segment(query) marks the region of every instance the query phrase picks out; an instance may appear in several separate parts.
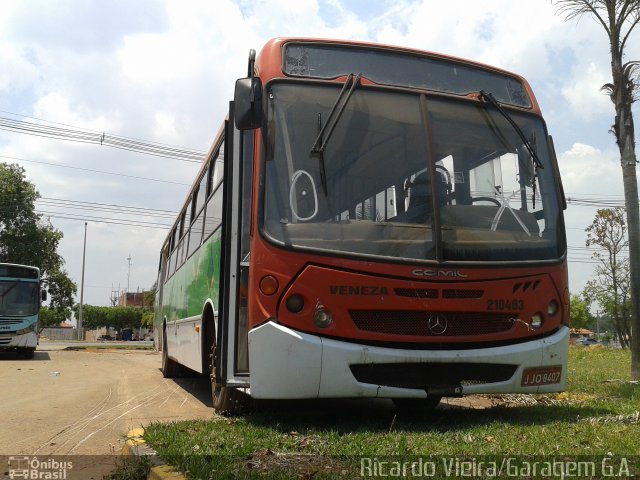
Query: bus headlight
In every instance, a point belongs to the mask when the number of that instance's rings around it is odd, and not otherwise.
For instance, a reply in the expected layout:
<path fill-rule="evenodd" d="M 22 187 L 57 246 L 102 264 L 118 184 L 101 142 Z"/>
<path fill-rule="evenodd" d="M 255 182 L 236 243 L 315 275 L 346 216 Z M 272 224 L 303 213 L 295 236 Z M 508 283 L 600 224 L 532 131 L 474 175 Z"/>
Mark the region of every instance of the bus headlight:
<path fill-rule="evenodd" d="M 551 300 L 548 305 L 548 307 L 547 312 L 549 316 L 553 316 L 558 312 L 559 306 L 557 301 L 555 300 Z"/>
<path fill-rule="evenodd" d="M 35 331 L 35 325 L 32 325 L 26 328 L 22 329 L 21 329 L 15 332 L 15 334 L 20 335 L 27 334 L 32 332 Z"/>
<path fill-rule="evenodd" d="M 330 326 L 332 322 L 332 317 L 331 313 L 322 306 L 317 308 L 317 309 L 314 315 L 314 322 L 317 327 L 322 328 L 326 328 Z"/>
<path fill-rule="evenodd" d="M 538 313 L 536 313 L 531 317 L 530 326 L 535 329 L 539 329 L 542 325 L 543 321 L 542 315 Z"/>

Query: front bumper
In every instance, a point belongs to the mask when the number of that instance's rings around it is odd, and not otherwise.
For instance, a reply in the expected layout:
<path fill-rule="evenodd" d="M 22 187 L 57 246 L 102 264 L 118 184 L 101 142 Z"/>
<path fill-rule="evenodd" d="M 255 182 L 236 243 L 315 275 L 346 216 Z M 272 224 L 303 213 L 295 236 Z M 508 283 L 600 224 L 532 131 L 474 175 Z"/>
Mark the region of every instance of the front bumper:
<path fill-rule="evenodd" d="M 38 343 L 38 335 L 34 332 L 30 332 L 25 334 L 17 335 L 0 334 L 0 349 L 31 348 L 35 348 Z"/>
<path fill-rule="evenodd" d="M 253 398 L 266 399 L 354 398 L 363 397 L 396 398 L 423 398 L 427 396 L 427 389 L 392 386 L 393 378 L 388 382 L 371 383 L 356 379 L 352 366 L 370 366 L 374 371 L 378 366 L 390 372 L 403 370 L 403 365 L 410 365 L 419 369 L 421 365 L 428 364 L 446 374 L 447 370 L 472 370 L 476 366 L 491 369 L 491 364 L 495 365 L 497 371 L 507 364 L 510 369 L 508 377 L 497 381 L 461 383 L 455 390 L 456 395 L 495 393 L 542 393 L 563 391 L 566 384 L 569 328 L 563 326 L 555 333 L 549 337 L 516 344 L 497 347 L 457 350 L 407 350 L 364 345 L 326 338 L 299 332 L 271 321 L 249 331 L 250 389 Z M 533 368 L 555 368 L 557 372 L 552 383 L 524 386 L 524 370 Z M 434 395 L 447 395 L 446 391 L 436 387 L 428 390 Z"/>

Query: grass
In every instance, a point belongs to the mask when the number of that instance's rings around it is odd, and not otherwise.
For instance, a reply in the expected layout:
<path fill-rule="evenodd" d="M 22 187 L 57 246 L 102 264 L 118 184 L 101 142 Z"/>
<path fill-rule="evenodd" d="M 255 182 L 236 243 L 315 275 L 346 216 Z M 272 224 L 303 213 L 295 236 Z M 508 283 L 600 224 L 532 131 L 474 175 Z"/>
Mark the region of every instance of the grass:
<path fill-rule="evenodd" d="M 151 467 L 151 463 L 149 459 L 144 457 L 127 456 L 123 456 L 119 462 L 117 468 L 111 473 L 103 477 L 103 480 L 139 480 L 146 479 Z"/>
<path fill-rule="evenodd" d="M 484 410 L 456 407 L 440 408 L 431 414 L 411 415 L 396 411 L 389 402 L 336 401 L 284 402 L 266 405 L 252 413 L 233 418 L 215 416 L 209 421 L 189 421 L 170 423 L 154 423 L 146 427 L 145 440 L 169 463 L 188 473 L 189 478 L 209 478 L 214 471 L 222 478 L 243 478 L 268 473 L 271 478 L 312 475 L 326 476 L 351 474 L 358 469 L 361 457 L 395 458 L 399 455 L 416 458 L 432 455 L 465 457 L 519 455 L 576 457 L 580 456 L 637 455 L 640 450 L 640 385 L 630 383 L 630 352 L 621 350 L 586 347 L 570 347 L 568 388 L 565 393 L 533 396 L 505 395 L 492 397 L 493 406 Z"/>

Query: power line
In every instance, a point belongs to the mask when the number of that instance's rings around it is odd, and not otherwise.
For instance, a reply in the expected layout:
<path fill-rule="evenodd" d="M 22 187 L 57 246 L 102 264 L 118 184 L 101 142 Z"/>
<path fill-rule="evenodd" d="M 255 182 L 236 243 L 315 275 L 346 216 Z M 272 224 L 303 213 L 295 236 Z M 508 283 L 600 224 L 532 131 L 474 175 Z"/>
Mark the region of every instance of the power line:
<path fill-rule="evenodd" d="M 612 200 L 608 200 L 600 198 L 596 199 L 572 198 L 568 197 L 566 200 L 568 204 L 574 206 L 591 207 L 614 208 L 618 207 L 623 208 L 625 207 L 624 201 Z"/>
<path fill-rule="evenodd" d="M 95 210 L 104 210 L 139 215 L 151 215 L 175 218 L 178 213 L 177 211 L 151 208 L 135 206 L 83 201 L 76 200 L 45 197 L 40 197 L 36 199 L 36 203 L 66 208 Z M 0 211 L 4 206 L 0 205 Z"/>
<path fill-rule="evenodd" d="M 167 229 L 171 227 L 177 215 L 174 211 L 122 205 L 61 199 L 42 197 L 35 202 L 41 207 L 35 211 L 39 214 L 51 218 L 71 220 L 90 221 L 98 223 L 105 223 L 139 227 Z M 45 210 L 51 207 L 64 209 L 62 210 Z M 104 216 L 111 214 L 119 215 L 118 217 Z M 151 218 L 150 222 L 142 218 Z"/>
<path fill-rule="evenodd" d="M 66 199 L 53 198 L 49 197 L 41 197 L 37 201 L 42 201 L 56 204 L 72 206 L 72 207 L 76 208 L 84 206 L 91 209 L 96 208 L 106 208 L 120 210 L 128 210 L 132 211 L 136 214 L 150 212 L 146 214 L 154 214 L 159 213 L 173 216 L 177 216 L 178 212 L 171 210 L 157 209 L 144 207 L 113 204 Z"/>
<path fill-rule="evenodd" d="M 62 168 L 64 168 L 103 174 L 142 180 L 157 182 L 173 184 L 186 186 L 190 186 L 191 184 L 166 180 L 131 175 L 91 169 L 58 164 L 50 162 L 31 160 L 24 159 L 22 158 L 4 155 L 0 155 L 0 158 L 4 158 L 24 162 L 40 164 Z"/>
<path fill-rule="evenodd" d="M 10 131 L 23 134 L 81 143 L 97 144 L 144 154 L 158 156 L 193 163 L 202 163 L 206 157 L 206 152 L 192 150 L 180 147 L 149 142 L 132 138 L 118 136 L 76 127 L 68 128 L 45 124 L 50 122 L 40 119 L 38 123 L 28 122 L 0 116 L 0 130 Z"/>
<path fill-rule="evenodd" d="M 114 218 L 67 214 L 62 212 L 58 212 L 36 211 L 36 213 L 52 218 L 83 221 L 89 221 L 97 223 L 103 223 L 146 228 L 151 228 L 167 230 L 172 227 L 173 224 L 167 224 L 151 222 L 147 222 L 138 220 L 130 220 L 130 221 Z"/>

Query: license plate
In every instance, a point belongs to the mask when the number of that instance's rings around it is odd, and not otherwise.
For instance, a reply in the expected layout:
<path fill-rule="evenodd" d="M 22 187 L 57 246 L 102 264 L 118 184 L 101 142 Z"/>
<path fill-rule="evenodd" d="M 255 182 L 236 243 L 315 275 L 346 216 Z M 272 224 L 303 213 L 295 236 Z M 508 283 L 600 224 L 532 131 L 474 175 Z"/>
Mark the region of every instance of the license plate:
<path fill-rule="evenodd" d="M 559 383 L 561 378 L 562 370 L 562 366 L 554 366 L 550 367 L 545 367 L 529 368 L 524 370 L 522 375 L 521 386 L 525 387 L 536 386 Z"/>

